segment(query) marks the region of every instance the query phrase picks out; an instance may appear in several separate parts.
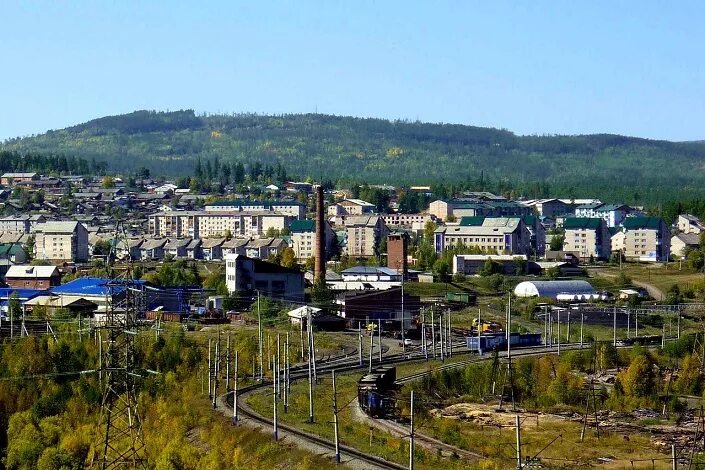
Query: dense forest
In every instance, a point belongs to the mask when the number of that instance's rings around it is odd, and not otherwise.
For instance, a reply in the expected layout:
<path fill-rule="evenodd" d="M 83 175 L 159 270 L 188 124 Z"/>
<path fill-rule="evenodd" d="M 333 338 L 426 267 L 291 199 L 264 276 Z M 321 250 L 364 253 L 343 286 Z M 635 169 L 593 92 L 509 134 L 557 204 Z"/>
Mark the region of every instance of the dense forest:
<path fill-rule="evenodd" d="M 395 185 L 451 183 L 531 197 L 553 196 L 570 197 L 594 196 L 631 203 L 654 204 L 690 195 L 705 196 L 705 175 L 702 170 L 705 159 L 705 142 L 677 143 L 603 134 L 570 136 L 518 136 L 506 130 L 451 124 L 436 124 L 314 114 L 280 115 L 237 114 L 233 115 L 197 115 L 191 109 L 172 112 L 139 111 L 125 115 L 105 117 L 60 130 L 50 130 L 46 134 L 6 140 L 0 149 L 47 154 L 64 154 L 90 161 L 107 162 L 111 171 L 127 173 L 142 167 L 149 168 L 154 175 L 176 176 L 193 173 L 199 159 L 203 164 L 217 159 L 226 164 L 258 162 L 269 167 L 285 166 L 293 175 L 347 182 L 387 183 Z"/>

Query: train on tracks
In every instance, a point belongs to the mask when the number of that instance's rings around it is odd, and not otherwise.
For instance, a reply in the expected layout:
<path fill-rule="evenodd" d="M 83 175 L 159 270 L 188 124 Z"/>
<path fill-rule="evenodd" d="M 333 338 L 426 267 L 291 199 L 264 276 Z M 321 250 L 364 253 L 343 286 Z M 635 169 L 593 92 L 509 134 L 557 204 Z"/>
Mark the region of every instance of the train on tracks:
<path fill-rule="evenodd" d="M 390 417 L 395 414 L 396 408 L 394 393 L 399 387 L 396 383 L 396 367 L 392 366 L 380 366 L 363 376 L 358 382 L 358 401 L 359 405 L 364 412 L 370 416 L 376 418 L 383 418 Z"/>

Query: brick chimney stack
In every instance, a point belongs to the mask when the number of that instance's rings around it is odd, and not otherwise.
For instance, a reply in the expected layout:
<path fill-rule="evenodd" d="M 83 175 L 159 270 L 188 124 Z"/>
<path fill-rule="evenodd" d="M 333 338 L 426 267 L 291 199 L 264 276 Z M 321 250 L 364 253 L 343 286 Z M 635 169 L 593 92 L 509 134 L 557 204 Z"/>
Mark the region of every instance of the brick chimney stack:
<path fill-rule="evenodd" d="M 316 237 L 314 273 L 314 283 L 325 282 L 326 258 L 326 251 L 324 223 L 325 218 L 324 209 L 323 187 L 320 185 L 315 188 L 316 206 L 316 212 L 315 227 Z"/>

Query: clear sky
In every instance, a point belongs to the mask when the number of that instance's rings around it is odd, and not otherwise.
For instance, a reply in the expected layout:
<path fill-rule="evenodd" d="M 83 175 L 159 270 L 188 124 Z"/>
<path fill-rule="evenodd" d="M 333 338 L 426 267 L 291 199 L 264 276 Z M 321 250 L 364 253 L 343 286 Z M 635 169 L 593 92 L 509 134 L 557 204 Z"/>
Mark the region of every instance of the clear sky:
<path fill-rule="evenodd" d="M 1 0 L 0 11 L 0 139 L 61 128 L 101 116 L 142 109 L 193 109 L 199 112 L 324 113 L 458 123 L 505 128 L 520 134 L 568 134 L 606 132 L 674 140 L 705 140 L 705 4 L 701 1 L 552 1 L 394 1 L 334 0 L 277 2 L 117 0 L 53 1 Z"/>

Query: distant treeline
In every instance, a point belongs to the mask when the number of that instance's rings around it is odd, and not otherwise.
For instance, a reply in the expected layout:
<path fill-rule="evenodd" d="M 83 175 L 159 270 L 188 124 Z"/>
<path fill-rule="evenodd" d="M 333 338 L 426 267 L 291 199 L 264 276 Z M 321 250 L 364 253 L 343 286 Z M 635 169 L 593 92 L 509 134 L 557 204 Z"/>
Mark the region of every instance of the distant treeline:
<path fill-rule="evenodd" d="M 100 175 L 105 173 L 108 167 L 107 162 L 99 161 L 93 161 L 89 163 L 86 159 L 58 154 L 21 153 L 13 151 L 0 151 L 0 172 L 35 172 L 45 174 L 68 174 L 81 175 L 96 174 Z"/>
<path fill-rule="evenodd" d="M 192 175 L 200 158 L 203 173 L 210 161 L 212 176 L 236 180 L 235 164 L 240 163 L 247 171 L 258 163 L 263 170 L 285 167 L 296 174 L 319 180 L 337 181 L 344 186 L 359 182 L 371 184 L 457 186 L 488 190 L 517 197 L 598 197 L 604 200 L 654 206 L 684 197 L 705 197 L 705 142 L 678 143 L 604 134 L 569 136 L 518 136 L 507 130 L 451 124 L 440 124 L 312 114 L 280 115 L 237 114 L 231 115 L 196 115 L 191 109 L 172 112 L 139 111 L 125 115 L 104 117 L 80 125 L 35 136 L 7 140 L 1 147 L 5 149 L 46 154 L 62 153 L 90 160 L 109 162 L 112 171 L 128 174 L 141 167 L 149 168 L 153 175 L 175 176 Z M 228 176 L 214 171 L 216 157 L 220 168 L 230 168 Z"/>

